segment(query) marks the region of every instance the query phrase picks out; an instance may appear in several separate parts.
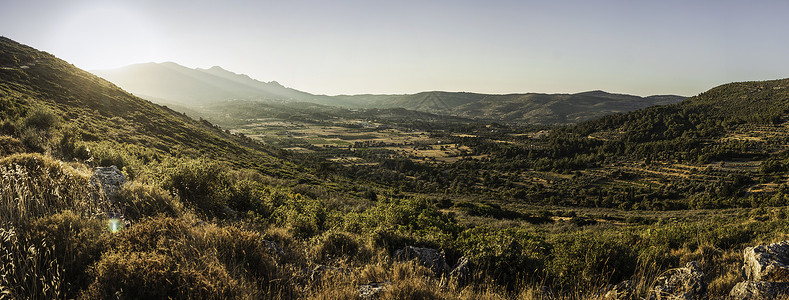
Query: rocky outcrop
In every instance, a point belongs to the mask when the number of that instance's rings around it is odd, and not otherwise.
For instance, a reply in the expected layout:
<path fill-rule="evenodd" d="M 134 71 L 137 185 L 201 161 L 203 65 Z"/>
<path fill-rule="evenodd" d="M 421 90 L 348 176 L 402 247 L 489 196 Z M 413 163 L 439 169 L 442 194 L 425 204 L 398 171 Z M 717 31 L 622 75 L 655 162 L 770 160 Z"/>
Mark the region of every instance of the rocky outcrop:
<path fill-rule="evenodd" d="M 789 241 L 782 241 L 784 242 L 775 243 L 768 245 L 761 245 L 754 247 L 749 247 L 745 249 L 743 253 L 744 261 L 742 269 L 743 276 L 746 280 L 753 281 L 782 282 L 789 282 Z"/>
<path fill-rule="evenodd" d="M 359 298 L 364 299 L 378 299 L 380 294 L 381 293 L 386 290 L 386 288 L 391 284 L 387 281 L 382 282 L 376 282 L 364 284 L 358 286 Z"/>
<path fill-rule="evenodd" d="M 282 247 L 281 247 L 276 243 L 275 242 L 263 239 L 262 241 L 263 245 L 269 253 L 271 253 L 274 257 L 276 262 L 281 263 L 284 261 L 285 253 Z"/>
<path fill-rule="evenodd" d="M 646 299 L 652 299 L 656 300 L 665 299 L 681 299 L 685 300 L 706 299 L 706 284 L 703 280 L 703 274 L 696 261 L 687 263 L 685 267 L 669 270 L 664 275 L 657 278 L 657 283 Z"/>
<path fill-rule="evenodd" d="M 782 242 L 746 248 L 743 252 L 743 258 L 742 275 L 745 281 L 739 283 L 729 292 L 729 299 L 736 300 L 767 299 L 782 298 L 789 297 L 789 241 Z"/>
<path fill-rule="evenodd" d="M 777 298 L 780 296 L 784 296 L 789 295 L 789 283 L 783 282 L 772 282 L 750 281 L 745 281 L 739 283 L 733 287 L 729 294 L 729 299 L 736 300 L 769 299 Z"/>
<path fill-rule="evenodd" d="M 395 257 L 397 260 L 404 261 L 416 260 L 420 264 L 432 270 L 437 275 L 444 274 L 450 271 L 450 267 L 446 262 L 443 251 L 442 253 L 434 249 L 407 246 L 402 249 L 395 251 Z"/>
<path fill-rule="evenodd" d="M 111 202 L 117 197 L 122 185 L 128 182 L 126 178 L 116 166 L 113 165 L 109 167 L 99 167 L 95 168 L 94 172 L 90 179 L 90 186 L 95 188 L 96 192 L 93 196 L 97 198 L 109 200 Z"/>

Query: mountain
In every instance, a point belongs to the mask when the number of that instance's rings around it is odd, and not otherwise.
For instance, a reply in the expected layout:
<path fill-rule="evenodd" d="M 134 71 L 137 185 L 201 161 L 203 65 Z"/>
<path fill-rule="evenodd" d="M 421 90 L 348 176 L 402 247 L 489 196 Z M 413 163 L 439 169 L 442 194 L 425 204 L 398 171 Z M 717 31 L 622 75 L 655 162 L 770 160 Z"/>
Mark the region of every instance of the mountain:
<path fill-rule="evenodd" d="M 111 83 L 49 54 L 0 36 L 0 118 L 4 124 L 4 131 L 9 134 L 22 130 L 16 121 L 32 111 L 39 110 L 55 114 L 51 118 L 59 120 L 64 124 L 61 135 L 66 135 L 66 127 L 73 132 L 67 133 L 89 144 L 94 154 L 98 155 L 98 148 L 111 148 L 178 155 L 185 153 L 215 158 L 236 164 L 273 172 L 287 171 L 290 167 L 242 138 L 231 135 L 207 122 L 192 119 L 183 114 L 139 98 L 123 90 Z"/>
<path fill-rule="evenodd" d="M 650 142 L 665 140 L 703 138 L 713 138 L 737 133 L 741 135 L 750 131 L 757 126 L 778 126 L 773 131 L 783 129 L 780 125 L 787 121 L 789 114 L 789 78 L 766 81 L 737 82 L 722 85 L 676 104 L 649 108 L 622 115 L 609 116 L 577 125 L 577 131 L 584 135 L 605 132 L 621 132 L 620 137 L 633 141 Z M 775 131 L 769 135 L 776 135 Z"/>
<path fill-rule="evenodd" d="M 541 94 L 537 93 L 497 95 L 493 94 L 482 94 L 459 92 L 442 92 L 434 91 L 400 96 L 344 96 L 343 99 L 353 99 L 357 101 L 366 98 L 376 107 L 389 108 L 401 108 L 445 115 L 451 115 L 469 118 L 485 119 L 509 122 L 547 125 L 554 124 L 573 124 L 597 118 L 606 115 L 628 112 L 655 105 L 664 105 L 682 101 L 686 97 L 669 95 L 643 97 L 595 91 L 573 94 Z"/>
<path fill-rule="evenodd" d="M 93 73 L 109 80 L 141 97 L 162 102 L 170 102 L 185 105 L 200 105 L 213 102 L 228 100 L 292 100 L 322 103 L 329 101 L 327 97 L 314 95 L 285 87 L 274 81 L 270 82 L 263 82 L 255 80 L 245 75 L 233 73 L 216 66 L 206 69 L 196 68 L 192 69 L 170 62 L 163 63 L 147 63 L 132 65 L 116 69 L 93 71 Z"/>
<path fill-rule="evenodd" d="M 273 81 L 266 83 L 216 67 L 208 69 L 192 69 L 173 63 L 147 63 L 129 66 L 113 70 L 95 71 L 93 72 L 144 98 L 161 103 L 175 103 L 187 106 L 201 105 L 228 100 L 271 100 L 297 102 L 310 102 L 324 105 L 363 108 L 399 108 L 441 115 L 506 122 L 543 125 L 562 124 L 573 124 L 612 114 L 627 112 L 650 106 L 677 103 L 686 97 L 670 95 L 642 97 L 594 91 L 574 94 L 540 94 L 534 93 L 506 95 L 433 91 L 402 95 L 344 95 L 332 96 L 316 95 L 284 87 Z"/>

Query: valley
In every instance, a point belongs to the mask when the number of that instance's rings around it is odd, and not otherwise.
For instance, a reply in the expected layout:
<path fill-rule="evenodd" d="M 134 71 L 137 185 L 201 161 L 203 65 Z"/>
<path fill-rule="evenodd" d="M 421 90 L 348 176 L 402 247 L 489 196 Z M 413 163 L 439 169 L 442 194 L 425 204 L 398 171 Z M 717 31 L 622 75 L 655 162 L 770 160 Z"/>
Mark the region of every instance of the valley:
<path fill-rule="evenodd" d="M 202 69 L 203 80 L 221 73 L 223 86 L 245 84 L 252 97 L 156 104 L 46 53 L 2 37 L 0 44 L 0 153 L 0 289 L 18 298 L 259 298 L 358 299 L 374 288 L 381 299 L 608 299 L 615 286 L 630 286 L 627 299 L 652 298 L 666 281 L 660 277 L 691 263 L 703 272 L 703 297 L 724 298 L 741 282 L 742 252 L 746 247 L 785 240 L 789 221 L 789 104 L 788 79 L 725 84 L 685 100 L 629 96 L 595 92 L 570 95 L 521 94 L 517 96 L 430 92 L 397 98 L 416 100 L 425 106 L 399 107 L 349 105 L 360 99 L 386 99 L 392 95 L 345 97 L 343 106 L 302 100 L 258 98 L 258 83 L 222 69 Z M 531 123 L 522 110 L 517 117 L 497 118 L 498 110 L 524 106 L 533 97 L 547 101 L 538 112 L 571 98 L 582 109 L 605 107 L 576 117 L 572 111 L 551 110 L 554 117 Z M 440 266 L 409 256 L 408 252 L 440 253 Z M 462 109 L 487 103 L 508 105 L 484 107 L 479 114 Z M 169 72 L 194 72 L 168 63 Z M 265 83 L 280 92 L 298 93 Z"/>

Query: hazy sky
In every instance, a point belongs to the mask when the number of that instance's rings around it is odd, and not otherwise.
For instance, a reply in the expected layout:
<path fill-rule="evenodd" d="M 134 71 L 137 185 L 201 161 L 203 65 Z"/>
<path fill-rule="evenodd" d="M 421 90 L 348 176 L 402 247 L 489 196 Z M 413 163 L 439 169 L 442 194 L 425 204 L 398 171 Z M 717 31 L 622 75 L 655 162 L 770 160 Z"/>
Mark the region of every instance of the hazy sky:
<path fill-rule="evenodd" d="M 214 65 L 264 81 L 275 80 L 286 86 L 317 94 L 402 93 L 436 90 L 496 93 L 531 92 L 576 92 L 596 90 L 643 95 L 656 94 L 694 95 L 717 85 L 733 81 L 760 80 L 789 77 L 789 1 L 665 1 L 463 1 L 404 0 L 314 1 L 285 0 L 275 1 L 67 0 L 4 0 L 0 5 L 0 35 L 51 53 L 84 69 L 107 69 L 136 63 L 173 61 L 186 66 L 206 68 Z"/>

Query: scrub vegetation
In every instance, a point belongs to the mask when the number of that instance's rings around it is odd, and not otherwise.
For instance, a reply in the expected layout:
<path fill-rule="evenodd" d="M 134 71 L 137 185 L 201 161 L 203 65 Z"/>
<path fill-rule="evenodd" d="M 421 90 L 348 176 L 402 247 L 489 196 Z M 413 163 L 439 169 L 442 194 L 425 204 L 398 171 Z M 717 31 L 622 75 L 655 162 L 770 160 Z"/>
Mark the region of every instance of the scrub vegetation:
<path fill-rule="evenodd" d="M 0 291 L 7 298 L 137 299 L 142 298 L 287 298 L 356 299 L 372 283 L 386 287 L 375 296 L 381 299 L 599 299 L 601 287 L 630 279 L 635 283 L 635 297 L 645 296 L 662 273 L 696 260 L 704 272 L 711 298 L 725 296 L 740 279 L 741 249 L 754 244 L 784 240 L 789 229 L 787 180 L 789 124 L 789 80 L 727 84 L 673 105 L 653 107 L 563 127 L 491 123 L 395 109 L 348 110 L 321 106 L 235 102 L 194 112 L 200 119 L 145 101 L 50 55 L 2 38 L 0 44 Z M 465 257 L 472 263 L 466 279 L 436 272 L 414 261 L 400 261 L 395 253 L 408 245 L 442 250 L 450 267 Z M 110 201 L 89 184 L 95 167 L 117 166 L 128 180 Z M 122 212 L 122 228 L 115 233 L 108 228 L 108 204 Z"/>

